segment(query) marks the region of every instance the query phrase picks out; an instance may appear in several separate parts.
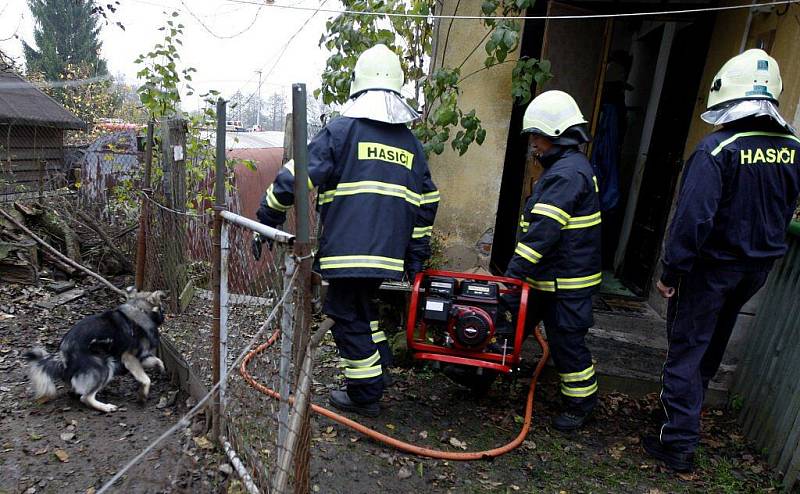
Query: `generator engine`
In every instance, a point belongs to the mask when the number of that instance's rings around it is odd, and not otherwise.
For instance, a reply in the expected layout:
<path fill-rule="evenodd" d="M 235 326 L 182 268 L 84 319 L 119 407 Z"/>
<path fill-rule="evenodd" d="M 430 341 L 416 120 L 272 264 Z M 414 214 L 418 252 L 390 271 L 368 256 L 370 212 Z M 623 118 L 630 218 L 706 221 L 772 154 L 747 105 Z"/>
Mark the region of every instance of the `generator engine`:
<path fill-rule="evenodd" d="M 480 281 L 463 281 L 459 284 L 455 278 L 443 277 L 430 277 L 426 293 L 423 318 L 435 332 L 434 338 L 444 345 L 470 351 L 482 351 L 494 338 L 498 323 L 499 303 L 499 289 L 498 284 Z"/>
<path fill-rule="evenodd" d="M 505 373 L 510 372 L 520 362 L 519 351 L 521 346 L 528 292 L 528 286 L 517 280 L 478 274 L 457 273 L 438 271 L 426 271 L 417 275 L 413 288 L 407 326 L 407 338 L 409 347 L 414 353 L 415 358 L 449 363 L 487 368 Z M 501 295 L 514 292 L 519 294 L 521 303 L 518 314 L 509 314 L 502 302 Z"/>

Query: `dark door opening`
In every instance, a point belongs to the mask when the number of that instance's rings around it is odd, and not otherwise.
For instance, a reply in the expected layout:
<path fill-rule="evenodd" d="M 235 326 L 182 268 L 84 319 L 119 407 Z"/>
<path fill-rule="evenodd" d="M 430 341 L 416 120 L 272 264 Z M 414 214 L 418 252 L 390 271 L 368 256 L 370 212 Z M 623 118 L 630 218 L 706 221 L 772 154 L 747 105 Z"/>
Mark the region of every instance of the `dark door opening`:
<path fill-rule="evenodd" d="M 660 252 L 670 210 L 683 163 L 683 155 L 710 39 L 711 23 L 710 18 L 703 18 L 683 27 L 679 27 L 675 34 L 648 151 L 629 240 L 621 270 L 622 280 L 638 294 L 646 296 L 649 290 Z"/>
<path fill-rule="evenodd" d="M 657 19 L 616 20 L 602 29 L 572 29 L 566 42 L 564 29 L 546 29 L 543 21 L 527 21 L 523 35 L 522 56 L 546 57 L 551 47 L 566 43 L 573 47 L 581 43 L 603 48 L 597 58 L 602 69 L 599 74 L 589 65 L 570 63 L 571 57 L 561 56 L 558 69 L 557 86 L 547 85 L 544 89 L 566 89 L 579 90 L 588 83 L 594 94 L 594 101 L 583 101 L 581 109 L 593 125 L 593 132 L 599 133 L 603 112 L 611 94 L 621 111 L 620 129 L 617 137 L 618 155 L 613 161 L 618 175 L 618 199 L 616 207 L 603 213 L 604 278 L 611 282 L 603 287 L 611 293 L 626 293 L 645 297 L 656 264 L 674 192 L 682 165 L 682 156 L 709 44 L 713 17 L 702 16 L 692 19 L 682 18 L 681 23 L 670 25 L 670 52 L 659 60 L 668 23 Z M 504 270 L 513 253 L 519 212 L 537 176 L 535 160 L 528 159 L 528 140 L 519 134 L 524 107 L 515 106 L 512 113 L 491 258 L 492 271 L 498 273 Z M 663 86 L 654 86 L 659 70 L 663 72 Z M 624 243 L 619 240 L 623 230 L 628 231 Z M 627 215 L 629 197 L 635 198 Z M 593 7 L 603 4 L 581 3 Z M 625 286 L 614 277 L 615 271 Z M 560 3 L 548 2 L 549 8 Z M 640 180 L 634 179 L 639 169 Z M 540 11 L 544 2 L 537 2 Z"/>

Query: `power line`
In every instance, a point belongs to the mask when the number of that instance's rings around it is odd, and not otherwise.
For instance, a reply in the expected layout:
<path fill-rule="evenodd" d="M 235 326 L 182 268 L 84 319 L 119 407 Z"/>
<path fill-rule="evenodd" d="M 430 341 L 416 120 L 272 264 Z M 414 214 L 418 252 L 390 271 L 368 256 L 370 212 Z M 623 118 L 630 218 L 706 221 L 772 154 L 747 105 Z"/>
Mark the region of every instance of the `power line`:
<path fill-rule="evenodd" d="M 465 20 L 568 20 L 599 19 L 672 15 L 726 11 L 732 10 L 795 4 L 800 0 L 778 0 L 765 3 L 710 7 L 657 11 L 619 13 L 571 15 L 512 16 L 439 15 L 410 14 L 391 12 L 361 11 L 342 9 L 328 9 L 290 5 L 268 4 L 252 0 L 227 0 L 233 3 L 260 5 L 270 8 L 322 12 L 336 14 L 358 15 L 388 17 Z"/>
<path fill-rule="evenodd" d="M 196 14 L 191 10 L 184 0 L 180 0 L 181 5 L 183 5 L 183 9 L 180 9 L 186 12 L 198 22 L 206 31 L 214 37 L 220 39 L 230 39 L 235 38 L 249 31 L 255 24 L 265 4 L 260 4 L 257 11 L 252 20 L 247 26 L 237 33 L 229 35 L 220 35 L 215 32 Z"/>
<path fill-rule="evenodd" d="M 261 87 L 274 70 L 289 47 L 292 42 L 316 15 L 318 13 L 322 11 L 322 7 L 326 4 L 328 0 L 323 0 L 317 8 L 313 8 L 313 13 L 304 22 L 289 38 L 283 46 L 269 70 L 267 71 L 265 76 L 262 77 L 257 89 L 260 89 Z M 250 102 L 255 94 L 255 91 L 242 103 L 245 105 Z M 252 81 L 252 75 L 251 77 L 236 91 L 241 91 L 244 87 Z M 269 62 L 267 62 L 261 69 L 255 72 L 263 72 L 264 69 Z M 262 4 L 266 6 L 273 4 Z M 307 10 L 312 10 L 312 8 L 308 8 Z"/>

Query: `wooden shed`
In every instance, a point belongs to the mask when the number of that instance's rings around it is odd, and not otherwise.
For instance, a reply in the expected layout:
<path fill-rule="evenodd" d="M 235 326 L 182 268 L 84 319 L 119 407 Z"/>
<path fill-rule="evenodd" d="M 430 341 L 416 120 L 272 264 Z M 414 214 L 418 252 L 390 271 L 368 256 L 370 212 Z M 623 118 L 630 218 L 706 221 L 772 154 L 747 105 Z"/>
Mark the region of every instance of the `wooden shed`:
<path fill-rule="evenodd" d="M 65 171 L 63 138 L 65 130 L 78 130 L 86 128 L 86 124 L 32 84 L 13 72 L 0 70 L 0 201 L 24 193 L 54 190 L 65 184 Z"/>

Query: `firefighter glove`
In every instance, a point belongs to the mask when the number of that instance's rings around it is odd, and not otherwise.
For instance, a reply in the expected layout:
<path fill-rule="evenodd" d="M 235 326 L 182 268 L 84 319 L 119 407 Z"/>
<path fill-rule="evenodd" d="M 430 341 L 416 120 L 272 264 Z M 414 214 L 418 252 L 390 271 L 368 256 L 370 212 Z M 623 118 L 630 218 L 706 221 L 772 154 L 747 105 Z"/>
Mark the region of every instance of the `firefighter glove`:
<path fill-rule="evenodd" d="M 255 260 L 259 260 L 262 253 L 263 245 L 266 241 L 268 247 L 271 251 L 273 245 L 273 241 L 267 237 L 262 235 L 257 232 L 253 232 L 253 238 L 251 244 L 252 253 Z"/>

